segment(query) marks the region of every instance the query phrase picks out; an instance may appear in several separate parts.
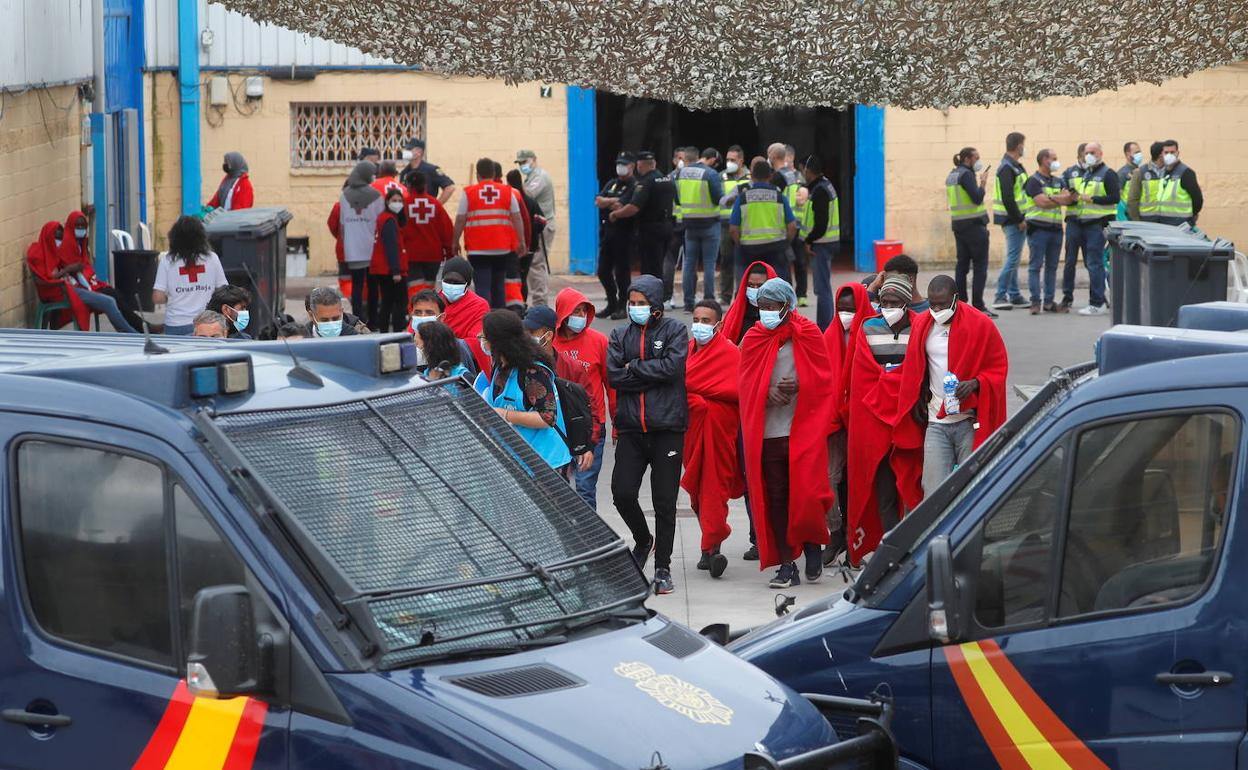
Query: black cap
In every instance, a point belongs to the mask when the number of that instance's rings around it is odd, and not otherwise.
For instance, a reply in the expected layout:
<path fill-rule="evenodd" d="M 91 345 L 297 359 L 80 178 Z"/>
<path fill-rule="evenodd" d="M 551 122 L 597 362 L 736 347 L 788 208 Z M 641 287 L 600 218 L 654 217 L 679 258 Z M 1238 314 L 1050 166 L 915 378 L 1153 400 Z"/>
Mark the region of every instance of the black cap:
<path fill-rule="evenodd" d="M 418 148 L 424 150 L 426 149 L 426 145 L 425 140 L 418 138 L 413 138 L 404 144 L 403 149 L 410 150 Z"/>
<path fill-rule="evenodd" d="M 621 151 L 618 155 L 616 161 L 618 163 L 634 163 L 637 158 L 633 153 L 626 151 Z"/>
<path fill-rule="evenodd" d="M 641 150 L 636 155 L 636 159 L 640 161 L 652 161 L 657 159 L 653 151 L 647 150 Z"/>
<path fill-rule="evenodd" d="M 364 147 L 359 152 L 357 158 L 358 161 L 362 161 L 369 156 L 380 156 L 381 154 L 378 149 L 370 147 Z"/>
<path fill-rule="evenodd" d="M 541 328 L 545 328 L 553 330 L 557 328 L 557 320 L 555 311 L 548 306 L 542 305 L 534 305 L 526 313 L 523 320 L 523 325 L 527 330 L 532 331 Z"/>

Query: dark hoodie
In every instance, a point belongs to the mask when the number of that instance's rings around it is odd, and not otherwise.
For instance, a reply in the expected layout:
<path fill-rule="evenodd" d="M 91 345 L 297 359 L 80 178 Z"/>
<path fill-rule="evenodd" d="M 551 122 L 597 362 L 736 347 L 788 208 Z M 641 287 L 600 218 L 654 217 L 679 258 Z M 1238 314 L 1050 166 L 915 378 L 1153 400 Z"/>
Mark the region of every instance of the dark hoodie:
<path fill-rule="evenodd" d="M 229 210 L 249 209 L 254 205 L 254 192 L 248 176 L 249 170 L 247 162 L 240 152 L 230 152 L 225 155 L 223 164 L 225 175 L 220 184 L 217 191 L 207 205 L 214 208 L 228 206 Z"/>
<path fill-rule="evenodd" d="M 688 330 L 684 324 L 668 317 L 652 315 L 645 327 L 630 323 L 611 332 L 608 348 L 608 383 L 618 391 L 614 427 L 619 432 L 685 431 L 688 423 L 688 408 L 685 384 L 685 371 L 688 352 Z M 663 285 L 661 279 L 650 275 L 641 275 L 628 289 L 642 293 L 650 302 L 652 314 L 662 312 Z"/>
<path fill-rule="evenodd" d="M 605 335 L 591 327 L 595 316 L 594 307 L 582 293 L 568 286 L 558 293 L 555 306 L 558 330 L 553 341 L 553 346 L 557 354 L 574 365 L 583 367 L 593 387 L 587 388 L 595 423 L 599 425 L 605 424 L 607 413 L 615 414 L 616 394 L 609 384 L 607 368 L 608 354 L 608 339 Z M 566 321 L 580 304 L 587 307 L 587 323 L 583 331 L 573 334 L 566 327 Z M 563 336 L 566 331 L 571 336 Z"/>

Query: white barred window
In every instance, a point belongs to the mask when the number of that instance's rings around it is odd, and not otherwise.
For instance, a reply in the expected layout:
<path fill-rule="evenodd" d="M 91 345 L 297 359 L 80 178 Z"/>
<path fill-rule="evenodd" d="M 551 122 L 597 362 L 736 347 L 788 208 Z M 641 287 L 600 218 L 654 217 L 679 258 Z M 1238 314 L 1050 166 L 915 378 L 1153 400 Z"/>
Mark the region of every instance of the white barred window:
<path fill-rule="evenodd" d="M 400 157 L 403 143 L 412 138 L 426 138 L 426 104 L 422 102 L 384 102 L 380 103 L 291 103 L 291 168 L 316 168 L 353 166 L 362 147 L 371 147 L 379 150 L 383 158 L 396 159 Z"/>

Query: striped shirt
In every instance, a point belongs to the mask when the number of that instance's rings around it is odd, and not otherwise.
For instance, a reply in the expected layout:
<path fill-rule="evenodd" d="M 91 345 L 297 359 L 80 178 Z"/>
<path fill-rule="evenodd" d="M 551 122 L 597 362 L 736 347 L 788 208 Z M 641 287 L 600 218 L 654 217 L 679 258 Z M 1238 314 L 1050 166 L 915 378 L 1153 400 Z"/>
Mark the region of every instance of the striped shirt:
<path fill-rule="evenodd" d="M 883 318 L 878 316 L 867 320 L 862 327 L 866 340 L 877 363 L 887 371 L 898 366 L 903 362 L 909 341 L 910 331 L 909 313 L 903 319 L 901 328 L 896 330 L 889 326 Z"/>

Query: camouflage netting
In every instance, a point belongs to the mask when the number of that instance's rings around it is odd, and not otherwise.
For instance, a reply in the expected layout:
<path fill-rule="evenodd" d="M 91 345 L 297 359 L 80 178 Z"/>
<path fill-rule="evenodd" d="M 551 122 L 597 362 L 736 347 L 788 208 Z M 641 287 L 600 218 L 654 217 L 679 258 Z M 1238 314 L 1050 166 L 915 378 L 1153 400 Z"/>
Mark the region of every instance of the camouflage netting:
<path fill-rule="evenodd" d="M 224 5 L 257 19 L 354 46 L 374 55 L 444 73 L 591 86 L 622 94 L 664 99 L 695 108 L 886 104 L 909 108 L 1014 102 L 1054 95 L 1080 95 L 1137 82 L 1155 82 L 1248 58 L 1248 0 L 1121 0 L 1107 4 L 1077 0 L 706 0 L 495 0 L 222 0 Z"/>

